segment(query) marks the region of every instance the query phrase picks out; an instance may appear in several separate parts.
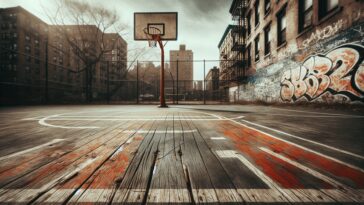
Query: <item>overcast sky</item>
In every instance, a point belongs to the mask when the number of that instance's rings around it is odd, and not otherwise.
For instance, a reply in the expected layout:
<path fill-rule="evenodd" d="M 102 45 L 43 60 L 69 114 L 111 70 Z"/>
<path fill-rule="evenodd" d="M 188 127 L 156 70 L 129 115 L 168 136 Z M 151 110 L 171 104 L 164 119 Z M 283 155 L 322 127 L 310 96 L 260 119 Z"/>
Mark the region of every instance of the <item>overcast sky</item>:
<path fill-rule="evenodd" d="M 142 47 L 146 46 L 148 42 L 135 42 L 133 39 L 133 12 L 171 12 L 175 11 L 178 12 L 179 18 L 178 40 L 174 42 L 170 41 L 166 46 L 166 59 L 169 60 L 169 50 L 178 50 L 180 44 L 186 44 L 187 48 L 193 51 L 195 60 L 201 60 L 205 59 L 212 60 L 219 60 L 219 54 L 217 46 L 228 24 L 232 22 L 228 11 L 232 0 L 104 0 L 100 1 L 96 0 L 84 0 L 93 4 L 98 5 L 102 2 L 105 7 L 116 11 L 120 16 L 120 20 L 128 26 L 128 30 L 123 37 L 128 42 L 129 48 Z M 44 8 L 54 8 L 53 5 L 54 0 L 0 0 L 0 8 L 16 6 L 20 5 L 49 24 L 49 21 L 44 13 Z M 155 48 L 149 50 L 142 60 L 160 60 L 159 49 Z M 194 63 L 194 79 L 203 79 L 203 63 Z M 210 62 L 206 64 L 206 73 L 213 65 L 217 66 L 219 62 Z"/>

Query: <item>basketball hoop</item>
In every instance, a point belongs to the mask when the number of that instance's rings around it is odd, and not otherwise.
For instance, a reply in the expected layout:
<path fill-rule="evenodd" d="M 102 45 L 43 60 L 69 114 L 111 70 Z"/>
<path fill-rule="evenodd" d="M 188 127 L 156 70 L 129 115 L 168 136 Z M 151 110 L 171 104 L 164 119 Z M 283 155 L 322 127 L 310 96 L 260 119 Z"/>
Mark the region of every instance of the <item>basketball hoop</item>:
<path fill-rule="evenodd" d="M 156 47 L 159 45 L 161 52 L 160 80 L 160 85 L 159 89 L 160 93 L 160 103 L 159 107 L 164 108 L 168 107 L 165 100 L 165 89 L 164 66 L 165 58 L 164 52 L 164 48 L 163 41 L 177 40 L 178 26 L 177 27 L 178 12 L 135 12 L 134 15 L 134 40 L 139 41 L 148 41 L 149 47 Z"/>
<path fill-rule="evenodd" d="M 146 37 L 148 40 L 149 47 L 156 47 L 162 33 L 161 30 L 155 27 L 150 26 L 146 28 L 143 29 L 145 30 L 143 30 L 146 36 Z"/>

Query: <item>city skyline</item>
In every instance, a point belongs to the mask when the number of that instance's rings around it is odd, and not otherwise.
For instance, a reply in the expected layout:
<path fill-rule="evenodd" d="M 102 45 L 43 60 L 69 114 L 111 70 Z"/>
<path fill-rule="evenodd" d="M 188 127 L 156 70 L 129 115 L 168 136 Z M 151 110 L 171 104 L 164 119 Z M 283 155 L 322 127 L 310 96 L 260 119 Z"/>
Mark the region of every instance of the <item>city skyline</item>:
<path fill-rule="evenodd" d="M 240 204 L 364 204 L 364 1 L 354 0 L 73 0 L 0 0 L 0 204 L 156 204 L 216 204 L 223 205 Z"/>
<path fill-rule="evenodd" d="M 213 0 L 207 5 L 202 1 L 194 1 L 190 0 L 182 2 L 178 1 L 171 3 L 165 0 L 158 0 L 158 3 L 154 3 L 144 0 L 140 0 L 129 2 L 119 1 L 115 2 L 107 0 L 102 4 L 105 8 L 116 11 L 122 23 L 127 25 L 127 29 L 120 34 L 128 43 L 128 49 L 132 50 L 136 48 L 147 48 L 146 54 L 139 60 L 146 60 L 159 61 L 160 57 L 159 49 L 148 48 L 148 42 L 137 42 L 133 40 L 133 12 L 140 12 L 174 11 L 178 12 L 179 18 L 178 41 L 169 41 L 166 45 L 166 51 L 178 49 L 180 44 L 186 44 L 194 53 L 194 59 L 199 60 L 219 60 L 219 51 L 217 46 L 222 34 L 226 28 L 226 24 L 230 22 L 231 16 L 227 11 L 231 4 L 231 0 L 227 1 Z M 0 8 L 20 6 L 27 10 L 50 25 L 50 21 L 45 11 L 52 12 L 55 6 L 53 2 L 42 0 L 38 0 L 30 2 L 25 0 L 18 0 L 14 1 L 6 0 L 0 2 Z M 194 80 L 203 80 L 203 66 L 202 62 L 194 62 Z M 211 67 L 218 66 L 218 61 L 214 62 L 207 62 L 205 75 Z M 87 2 L 98 5 L 97 1 L 89 0 Z M 169 56 L 166 56 L 166 62 L 169 61 Z"/>

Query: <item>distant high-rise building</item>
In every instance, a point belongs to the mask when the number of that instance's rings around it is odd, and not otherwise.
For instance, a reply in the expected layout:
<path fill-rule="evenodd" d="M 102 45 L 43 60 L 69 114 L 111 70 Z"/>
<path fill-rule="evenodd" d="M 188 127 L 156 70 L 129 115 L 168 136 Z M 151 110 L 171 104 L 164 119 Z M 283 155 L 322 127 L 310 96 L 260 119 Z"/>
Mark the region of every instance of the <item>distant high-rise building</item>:
<path fill-rule="evenodd" d="M 219 68 L 215 67 L 211 68 L 207 74 L 205 79 L 206 83 L 206 90 L 210 91 L 214 90 L 218 90 L 219 88 Z"/>
<path fill-rule="evenodd" d="M 180 45 L 180 49 L 178 50 L 171 50 L 170 53 L 170 69 L 174 79 L 177 81 L 177 68 L 178 70 L 178 81 L 179 93 L 184 93 L 189 92 L 193 90 L 193 54 L 192 50 L 186 50 L 186 45 Z"/>

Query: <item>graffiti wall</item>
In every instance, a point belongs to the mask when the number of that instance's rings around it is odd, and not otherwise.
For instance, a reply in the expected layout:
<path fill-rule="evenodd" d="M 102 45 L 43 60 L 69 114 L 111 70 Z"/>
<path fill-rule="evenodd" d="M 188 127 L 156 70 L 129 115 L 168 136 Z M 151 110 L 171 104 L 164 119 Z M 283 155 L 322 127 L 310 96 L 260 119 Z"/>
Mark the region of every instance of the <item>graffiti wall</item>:
<path fill-rule="evenodd" d="M 301 98 L 306 98 L 306 100 L 311 101 L 320 97 L 325 93 L 329 93 L 332 95 L 341 95 L 346 96 L 349 100 L 354 101 L 356 100 L 363 101 L 364 85 L 364 66 L 361 66 L 361 62 L 363 61 L 364 47 L 356 44 L 346 44 L 336 48 L 326 54 L 319 54 L 308 57 L 301 65 L 296 68 L 290 69 L 284 72 L 281 81 L 280 97 L 284 101 L 296 101 Z"/>
<path fill-rule="evenodd" d="M 236 98 L 241 101 L 254 101 L 277 102 L 293 103 L 300 102 L 348 103 L 364 103 L 364 43 L 361 31 L 362 26 L 359 25 L 339 34 L 324 42 L 320 42 L 319 49 L 313 49 L 313 47 L 301 49 L 291 56 L 277 62 L 264 68 L 258 70 L 256 74 L 248 79 L 248 83 L 239 86 L 237 91 L 238 95 Z"/>

